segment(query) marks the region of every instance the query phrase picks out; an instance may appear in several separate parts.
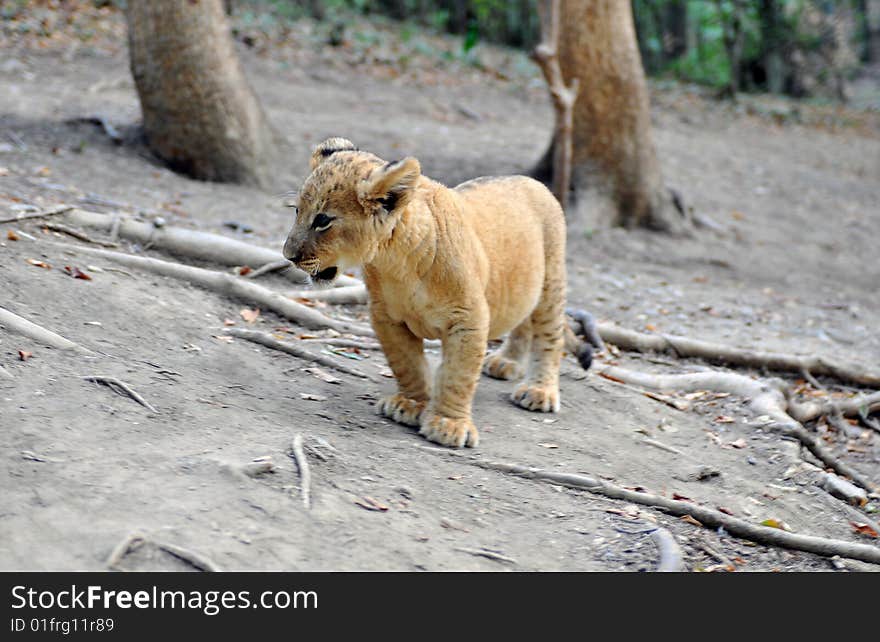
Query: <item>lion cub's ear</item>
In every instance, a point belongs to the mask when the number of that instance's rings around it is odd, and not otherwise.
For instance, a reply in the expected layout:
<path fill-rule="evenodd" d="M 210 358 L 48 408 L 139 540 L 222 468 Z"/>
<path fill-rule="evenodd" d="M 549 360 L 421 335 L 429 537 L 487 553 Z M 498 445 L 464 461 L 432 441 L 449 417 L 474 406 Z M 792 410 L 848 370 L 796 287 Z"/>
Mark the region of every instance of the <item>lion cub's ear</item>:
<path fill-rule="evenodd" d="M 409 202 L 416 184 L 421 174 L 419 161 L 411 156 L 401 160 L 387 163 L 374 169 L 364 181 L 358 186 L 358 196 L 363 204 L 379 203 L 388 213 L 405 206 Z"/>
<path fill-rule="evenodd" d="M 313 171 L 317 167 L 325 160 L 335 153 L 343 151 L 359 151 L 357 147 L 348 139 L 337 137 L 333 137 L 325 140 L 314 148 L 310 161 L 310 170 Z"/>

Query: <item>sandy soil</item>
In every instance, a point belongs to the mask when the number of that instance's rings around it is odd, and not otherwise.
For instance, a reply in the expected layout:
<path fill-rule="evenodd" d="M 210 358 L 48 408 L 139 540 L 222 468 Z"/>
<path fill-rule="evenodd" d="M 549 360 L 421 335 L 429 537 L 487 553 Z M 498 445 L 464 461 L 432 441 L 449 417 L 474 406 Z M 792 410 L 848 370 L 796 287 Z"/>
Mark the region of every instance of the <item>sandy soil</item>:
<path fill-rule="evenodd" d="M 0 305 L 106 355 L 97 362 L 49 349 L 5 330 L 0 336 L 0 363 L 12 377 L 0 382 L 0 569 L 102 569 L 112 548 L 133 530 L 194 550 L 225 569 L 516 570 L 652 570 L 658 553 L 643 525 L 656 522 L 675 534 L 691 571 L 716 565 L 705 546 L 732 558 L 741 570 L 834 570 L 826 558 L 751 544 L 659 513 L 572 490 L 489 472 L 430 450 L 414 431 L 377 417 L 374 401 L 394 388 L 380 353 L 350 364 L 378 375 L 379 385 L 340 375 L 340 383 L 328 384 L 304 370 L 310 364 L 240 340 L 217 340 L 227 318 L 245 327 L 238 311 L 247 306 L 178 281 L 157 277 L 48 245 L 38 222 L 2 226 Z M 570 230 L 569 245 L 570 303 L 627 326 L 781 351 L 825 354 L 876 365 L 880 359 L 877 239 L 880 234 L 880 128 L 875 114 L 849 126 L 837 111 L 827 126 L 767 116 L 763 110 L 722 105 L 682 88 L 666 88 L 655 92 L 655 133 L 667 181 L 683 192 L 690 206 L 722 228 L 677 241 L 638 232 Z M 451 184 L 477 175 L 522 172 L 540 155 L 551 131 L 552 113 L 536 76 L 503 80 L 483 73 L 381 74 L 370 60 L 357 65 L 301 49 L 286 58 L 242 49 L 246 70 L 274 125 L 290 141 L 290 155 L 278 169 L 277 192 L 190 181 L 158 166 L 137 142 L 116 146 L 95 125 L 67 121 L 98 114 L 126 132 L 140 117 L 121 39 L 110 46 L 64 53 L 7 47 L 0 72 L 0 213 L 67 202 L 98 211 L 125 211 L 279 248 L 290 221 L 276 194 L 302 180 L 310 146 L 329 135 L 343 135 L 383 156 L 416 155 L 425 173 Z M 815 473 L 795 444 L 756 429 L 742 399 L 705 396 L 684 413 L 578 368 L 570 359 L 563 366 L 561 413 L 551 417 L 528 414 L 505 400 L 511 385 L 483 378 L 474 404 L 483 457 L 596 476 L 665 495 L 679 494 L 755 522 L 777 518 L 798 532 L 868 542 L 849 526 L 861 516 L 815 486 Z M 846 461 L 880 481 L 880 434 L 854 428 L 850 436 L 828 431 L 824 440 Z M 297 467 L 287 453 L 297 432 L 324 457 L 311 454 L 313 508 L 301 507 Z M 112 375 L 127 382 L 157 408 L 156 414 L 81 377 L 92 374 Z M 186 569 L 187 565 L 157 550 L 142 550 L 123 559 L 125 569 Z M 635 368 L 678 372 L 700 368 L 698 363 L 623 354 L 618 361 Z M 228 467 L 271 455 L 277 472 L 244 479 Z M 291 324 L 263 311 L 254 327 L 268 331 Z M 91 273 L 91 281 L 73 279 L 62 271 L 67 264 Z M 461 549 L 487 549 L 512 559 L 506 563 Z M 684 452 L 680 456 L 644 443 L 646 436 Z M 6 240 L 6 230 L 19 230 L 37 239 Z M 364 308 L 327 311 L 365 319 Z M 720 473 L 702 482 L 695 473 L 705 466 Z M 223 226 L 232 220 L 254 230 L 246 234 Z M 278 277 L 266 277 L 267 286 L 290 287 Z M 366 496 L 388 508 L 368 511 Z M 32 266 L 25 259 L 45 260 L 52 270 Z M 871 568 L 851 561 L 841 568 Z"/>

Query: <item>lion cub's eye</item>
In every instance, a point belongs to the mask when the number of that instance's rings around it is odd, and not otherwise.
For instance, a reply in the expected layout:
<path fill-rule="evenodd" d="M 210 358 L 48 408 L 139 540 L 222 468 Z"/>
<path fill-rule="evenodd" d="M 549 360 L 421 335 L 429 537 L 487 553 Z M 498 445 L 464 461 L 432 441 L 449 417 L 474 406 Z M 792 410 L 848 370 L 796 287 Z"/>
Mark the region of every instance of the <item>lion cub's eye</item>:
<path fill-rule="evenodd" d="M 314 219 L 312 224 L 312 228 L 316 231 L 321 232 L 327 230 L 332 224 L 335 218 L 324 213 L 319 213 Z"/>

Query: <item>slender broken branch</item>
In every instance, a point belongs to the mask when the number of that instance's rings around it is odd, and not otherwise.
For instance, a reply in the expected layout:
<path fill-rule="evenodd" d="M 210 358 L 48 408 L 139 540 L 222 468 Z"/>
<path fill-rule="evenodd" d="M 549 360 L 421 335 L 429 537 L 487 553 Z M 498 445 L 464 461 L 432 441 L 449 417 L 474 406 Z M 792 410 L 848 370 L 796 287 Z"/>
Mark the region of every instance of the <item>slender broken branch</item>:
<path fill-rule="evenodd" d="M 556 115 L 554 138 L 553 179 L 553 192 L 562 206 L 563 210 L 567 209 L 571 173 L 572 155 L 573 109 L 579 90 L 579 79 L 575 78 L 566 86 L 559 63 L 558 50 L 560 27 L 560 0 L 548 0 L 539 4 L 541 31 L 541 41 L 532 54 L 541 69 L 547 83 Z"/>
<path fill-rule="evenodd" d="M 43 218 L 66 213 L 74 209 L 71 205 L 61 205 L 51 209 L 39 212 L 18 215 L 18 216 L 0 219 L 0 224 L 3 224 L 13 222 L 19 222 L 25 220 Z"/>
<path fill-rule="evenodd" d="M 224 333 L 262 345 L 269 348 L 287 353 L 305 360 L 311 361 L 343 373 L 376 382 L 375 378 L 361 371 L 346 366 L 329 357 L 309 351 L 294 344 L 280 341 L 266 333 L 240 328 L 225 328 Z"/>
<path fill-rule="evenodd" d="M 43 224 L 44 227 L 50 230 L 65 234 L 82 241 L 108 248 L 113 248 L 118 247 L 118 243 L 110 241 L 97 240 L 78 230 L 62 224 L 48 222 Z"/>
<path fill-rule="evenodd" d="M 157 409 L 150 404 L 138 393 L 132 389 L 127 384 L 116 378 L 104 376 L 94 376 L 89 376 L 83 377 L 84 380 L 104 385 L 108 387 L 115 392 L 124 396 L 127 396 L 136 402 L 154 413 L 158 413 Z"/>

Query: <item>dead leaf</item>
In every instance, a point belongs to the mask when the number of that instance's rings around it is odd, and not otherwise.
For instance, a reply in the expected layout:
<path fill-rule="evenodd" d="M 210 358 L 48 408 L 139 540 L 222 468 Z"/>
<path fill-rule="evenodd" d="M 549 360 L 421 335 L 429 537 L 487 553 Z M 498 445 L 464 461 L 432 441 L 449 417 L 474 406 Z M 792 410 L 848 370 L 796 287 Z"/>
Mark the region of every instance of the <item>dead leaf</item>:
<path fill-rule="evenodd" d="M 880 537 L 877 531 L 867 523 L 853 522 L 849 522 L 855 532 L 864 535 L 874 538 Z"/>
<path fill-rule="evenodd" d="M 327 400 L 327 397 L 319 395 L 308 393 L 300 393 L 301 399 L 322 402 Z"/>
<path fill-rule="evenodd" d="M 64 266 L 64 272 L 70 276 L 77 279 L 86 280 L 92 280 L 92 277 L 75 266 Z"/>
<path fill-rule="evenodd" d="M 686 522 L 695 526 L 701 527 L 704 525 L 689 514 L 681 517 L 680 516 L 680 520 Z"/>
<path fill-rule="evenodd" d="M 747 447 L 747 443 L 745 439 L 741 438 L 732 442 L 727 445 L 733 448 L 742 449 Z"/>
<path fill-rule="evenodd" d="M 317 367 L 310 367 L 303 370 L 309 373 L 323 381 L 327 383 L 334 384 L 341 384 L 343 380 Z"/>
<path fill-rule="evenodd" d="M 694 501 L 692 499 L 688 497 L 675 492 L 673 492 L 672 499 L 676 500 L 692 502 Z"/>
<path fill-rule="evenodd" d="M 724 507 L 718 506 L 717 509 L 718 511 L 731 516 L 734 516 L 734 514 L 731 510 Z"/>
<path fill-rule="evenodd" d="M 449 480 L 459 480 L 463 478 L 463 475 L 453 475 L 448 477 Z"/>
<path fill-rule="evenodd" d="M 33 353 L 27 351 L 21 350 L 18 351 L 18 352 L 20 360 L 22 361 L 26 361 L 33 356 Z"/>
<path fill-rule="evenodd" d="M 244 276 L 248 274 L 253 271 L 251 267 L 247 266 L 241 266 L 235 268 L 235 272 L 240 276 Z"/>
<path fill-rule="evenodd" d="M 369 496 L 364 496 L 363 498 L 355 501 L 356 504 L 367 510 L 384 512 L 389 510 L 389 506 L 385 505 Z"/>
<path fill-rule="evenodd" d="M 253 324 L 257 319 L 260 315 L 260 311 L 259 307 L 254 309 L 242 309 L 239 314 L 246 323 Z"/>
<path fill-rule="evenodd" d="M 18 241 L 19 237 L 13 230 L 9 230 L 7 233 L 7 239 L 11 241 Z"/>
<path fill-rule="evenodd" d="M 558 444 L 550 443 L 538 443 L 539 446 L 549 449 L 555 449 L 559 448 Z"/>
<path fill-rule="evenodd" d="M 793 530 L 785 522 L 772 518 L 761 521 L 761 525 L 782 530 L 791 532 Z"/>
<path fill-rule="evenodd" d="M 724 415 L 718 415 L 714 420 L 714 422 L 719 423 L 735 423 L 736 420 L 732 417 Z"/>
<path fill-rule="evenodd" d="M 51 265 L 39 260 L 28 258 L 25 261 L 31 265 L 45 269 L 51 269 Z"/>
<path fill-rule="evenodd" d="M 231 344 L 234 340 L 235 339 L 231 336 L 225 335 L 212 335 L 212 338 L 222 342 L 229 343 Z"/>
<path fill-rule="evenodd" d="M 236 320 L 226 318 L 223 322 L 224 326 L 232 326 L 236 325 Z"/>

